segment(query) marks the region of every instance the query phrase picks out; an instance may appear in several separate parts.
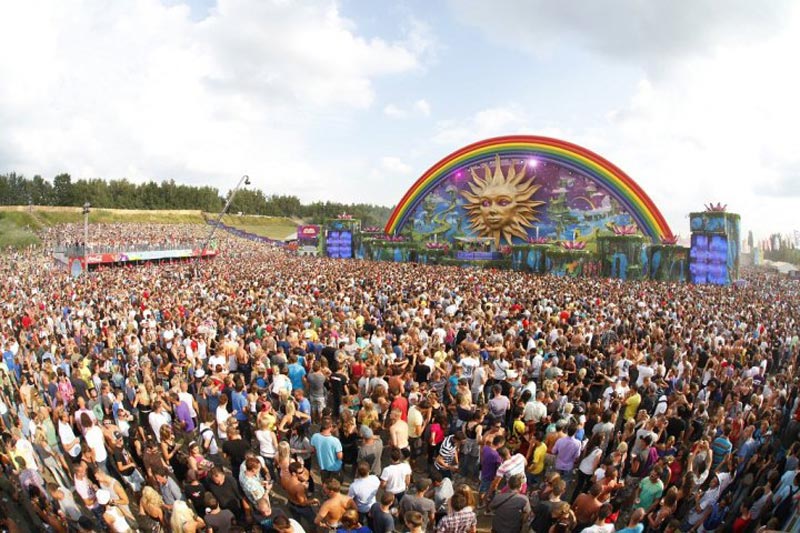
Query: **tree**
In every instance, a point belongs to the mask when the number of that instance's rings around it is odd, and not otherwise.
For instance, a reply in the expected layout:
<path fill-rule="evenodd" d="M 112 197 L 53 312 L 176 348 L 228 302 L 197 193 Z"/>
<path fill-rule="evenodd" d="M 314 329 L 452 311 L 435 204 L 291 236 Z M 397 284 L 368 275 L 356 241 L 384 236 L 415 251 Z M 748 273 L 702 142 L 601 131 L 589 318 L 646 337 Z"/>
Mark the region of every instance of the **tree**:
<path fill-rule="evenodd" d="M 75 205 L 74 202 L 73 185 L 69 174 L 64 173 L 58 175 L 53 179 L 54 199 L 55 205 L 62 206 L 68 206 Z"/>

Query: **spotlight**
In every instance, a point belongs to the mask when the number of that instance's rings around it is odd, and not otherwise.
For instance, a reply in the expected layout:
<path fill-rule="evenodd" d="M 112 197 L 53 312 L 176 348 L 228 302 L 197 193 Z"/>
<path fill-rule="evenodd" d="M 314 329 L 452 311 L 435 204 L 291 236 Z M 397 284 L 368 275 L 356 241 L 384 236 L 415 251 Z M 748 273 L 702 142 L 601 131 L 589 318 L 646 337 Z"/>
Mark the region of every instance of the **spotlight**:
<path fill-rule="evenodd" d="M 249 176 L 246 175 L 244 184 L 246 185 L 250 185 L 250 180 Z"/>
<path fill-rule="evenodd" d="M 538 160 L 532 158 L 528 160 L 528 166 L 532 168 L 535 168 L 538 164 L 539 163 Z"/>

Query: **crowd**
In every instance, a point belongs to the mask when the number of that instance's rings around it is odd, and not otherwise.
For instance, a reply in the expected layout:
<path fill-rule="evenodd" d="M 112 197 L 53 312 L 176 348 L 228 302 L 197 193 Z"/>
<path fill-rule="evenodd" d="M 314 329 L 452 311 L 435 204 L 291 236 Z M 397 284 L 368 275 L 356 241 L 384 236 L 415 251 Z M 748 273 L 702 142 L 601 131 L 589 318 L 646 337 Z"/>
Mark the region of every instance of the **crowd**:
<path fill-rule="evenodd" d="M 533 276 L 524 273 L 300 257 L 221 234 L 219 256 L 212 261 L 108 268 L 74 280 L 38 251 L 2 253 L 0 264 L 0 459 L 10 482 L 1 482 L 3 526 L 12 531 L 24 525 L 11 519 L 16 501 L 28 508 L 36 531 L 244 531 L 373 533 L 572 532 L 598 533 L 779 531 L 791 527 L 800 495 L 800 417 L 797 376 L 799 290 L 796 282 L 751 273 L 745 286 L 728 287 Z M 92 227 L 94 243 L 119 240 L 116 226 Z"/>
<path fill-rule="evenodd" d="M 118 223 L 92 223 L 89 234 L 88 251 L 97 253 L 107 251 L 153 250 L 200 247 L 208 234 L 208 228 L 195 224 L 135 224 L 135 231 L 131 231 L 132 224 Z M 45 228 L 41 234 L 46 248 L 84 247 L 84 224 L 69 223 Z"/>

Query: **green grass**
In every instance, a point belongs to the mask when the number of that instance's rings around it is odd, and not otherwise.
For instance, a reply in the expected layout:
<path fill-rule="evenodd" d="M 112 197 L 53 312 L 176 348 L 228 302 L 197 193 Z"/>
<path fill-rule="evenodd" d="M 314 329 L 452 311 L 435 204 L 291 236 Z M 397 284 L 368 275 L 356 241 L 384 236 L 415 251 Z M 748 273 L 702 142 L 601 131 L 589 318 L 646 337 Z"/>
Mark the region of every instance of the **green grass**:
<path fill-rule="evenodd" d="M 224 224 L 258 235 L 267 237 L 273 239 L 283 239 L 297 231 L 298 222 L 285 217 L 249 216 L 227 215 L 221 220 Z"/>
<path fill-rule="evenodd" d="M 0 212 L 0 249 L 4 249 L 8 247 L 21 248 L 39 243 L 40 241 L 34 232 L 39 226 L 29 215 L 25 216 L 18 216 L 27 214 Z"/>
<path fill-rule="evenodd" d="M 178 224 L 203 224 L 204 220 L 199 210 L 128 210 L 92 208 L 89 218 L 90 223 L 151 223 Z M 82 207 L 50 207 L 38 206 L 33 208 L 33 215 L 29 214 L 27 206 L 10 206 L 8 207 L 0 207 L 0 213 L 6 214 L 19 225 L 33 225 L 36 229 L 40 229 L 42 225 L 49 226 L 66 223 L 78 223 L 83 222 Z"/>

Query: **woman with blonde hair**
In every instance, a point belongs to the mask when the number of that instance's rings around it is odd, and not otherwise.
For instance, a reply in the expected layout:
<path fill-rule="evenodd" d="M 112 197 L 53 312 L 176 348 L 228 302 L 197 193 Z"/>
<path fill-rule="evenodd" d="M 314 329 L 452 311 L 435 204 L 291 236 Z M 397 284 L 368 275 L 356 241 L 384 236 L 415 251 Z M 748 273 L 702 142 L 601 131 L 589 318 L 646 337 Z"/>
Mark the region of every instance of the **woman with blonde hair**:
<path fill-rule="evenodd" d="M 205 522 L 194 513 L 184 501 L 179 500 L 174 503 L 170 521 L 171 531 L 179 533 L 194 533 L 205 528 Z"/>
<path fill-rule="evenodd" d="M 141 516 L 141 522 L 142 530 L 154 533 L 162 531 L 162 527 L 167 527 L 166 518 L 163 509 L 164 504 L 162 496 L 153 488 L 148 485 L 143 488 L 139 506 L 139 513 Z"/>
<path fill-rule="evenodd" d="M 275 465 L 279 473 L 282 487 L 286 490 L 284 483 L 290 479 L 289 465 L 292 463 L 291 456 L 291 450 L 289 442 L 284 440 L 279 442 L 275 461 Z"/>
<path fill-rule="evenodd" d="M 361 402 L 361 409 L 358 414 L 358 419 L 359 425 L 366 426 L 373 430 L 379 429 L 380 425 L 379 420 L 380 416 L 372 400 L 368 398 L 364 398 Z"/>

